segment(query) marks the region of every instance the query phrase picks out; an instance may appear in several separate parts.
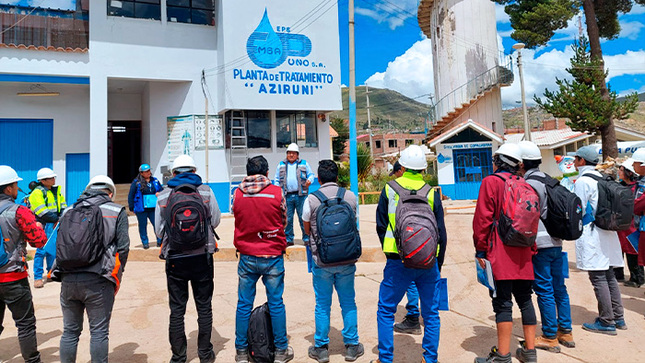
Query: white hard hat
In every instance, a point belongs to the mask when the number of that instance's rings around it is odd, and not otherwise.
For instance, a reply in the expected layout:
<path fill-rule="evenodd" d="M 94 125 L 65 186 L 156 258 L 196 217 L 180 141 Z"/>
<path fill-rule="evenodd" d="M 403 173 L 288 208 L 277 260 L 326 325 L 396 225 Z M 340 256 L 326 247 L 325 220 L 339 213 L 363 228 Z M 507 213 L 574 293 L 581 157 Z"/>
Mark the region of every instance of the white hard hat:
<path fill-rule="evenodd" d="M 635 171 L 633 166 L 634 160 L 633 158 L 629 158 L 619 165 L 621 166 L 633 173 L 637 175 L 639 174 Z"/>
<path fill-rule="evenodd" d="M 427 163 L 426 156 L 423 150 L 420 146 L 416 145 L 411 145 L 401 152 L 401 156 L 399 160 L 400 165 L 407 169 L 416 170 L 425 170 L 427 167 Z"/>
<path fill-rule="evenodd" d="M 9 166 L 5 165 L 0 165 L 0 186 L 11 184 L 15 182 L 22 181 L 23 179 L 19 177 L 17 173 L 14 169 Z"/>
<path fill-rule="evenodd" d="M 541 160 L 542 156 L 539 148 L 534 142 L 524 140 L 519 142 L 519 146 L 521 150 L 522 154 L 522 160 Z"/>
<path fill-rule="evenodd" d="M 287 151 L 288 152 L 292 151 L 298 153 L 299 153 L 299 148 L 297 144 L 296 143 L 292 143 L 288 146 Z"/>
<path fill-rule="evenodd" d="M 53 170 L 45 167 L 46 168 L 41 168 L 37 173 L 37 180 L 41 180 L 50 178 L 54 178 L 57 177 L 57 176 Z"/>
<path fill-rule="evenodd" d="M 175 172 L 176 170 L 180 172 L 192 171 L 196 171 L 197 169 L 194 159 L 191 156 L 187 155 L 180 155 L 173 161 L 172 168 L 171 172 Z"/>
<path fill-rule="evenodd" d="M 103 189 L 109 189 L 113 195 L 112 197 L 114 198 L 116 193 L 116 189 L 114 184 L 111 178 L 105 175 L 97 175 L 91 179 L 86 187 L 86 191 L 88 189 L 98 190 Z"/>
<path fill-rule="evenodd" d="M 635 162 L 645 163 L 645 147 L 640 147 L 634 152 L 631 158 Z"/>
<path fill-rule="evenodd" d="M 511 143 L 507 143 L 503 144 L 495 151 L 494 155 L 500 155 L 500 158 L 506 163 L 512 166 L 516 166 L 522 159 L 522 150 L 518 144 Z"/>

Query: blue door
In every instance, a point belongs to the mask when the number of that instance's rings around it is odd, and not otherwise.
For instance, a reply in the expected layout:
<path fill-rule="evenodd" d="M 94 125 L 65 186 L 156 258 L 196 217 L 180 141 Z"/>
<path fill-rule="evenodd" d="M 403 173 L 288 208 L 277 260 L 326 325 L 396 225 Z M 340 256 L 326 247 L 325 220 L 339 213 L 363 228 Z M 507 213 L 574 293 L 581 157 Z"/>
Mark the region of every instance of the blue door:
<path fill-rule="evenodd" d="M 66 192 L 65 196 L 68 205 L 72 205 L 82 193 L 90 179 L 90 171 L 89 173 L 90 162 L 89 153 L 80 153 L 76 154 L 66 154 Z"/>
<path fill-rule="evenodd" d="M 33 119 L 0 119 L 0 165 L 8 165 L 15 169 L 23 181 L 19 182 L 20 187 L 24 192 L 29 192 L 28 185 L 30 181 L 36 180 L 37 171 L 41 168 L 46 167 L 52 168 L 53 164 L 53 120 Z"/>
<path fill-rule="evenodd" d="M 455 183 L 455 199 L 477 199 L 482 179 L 492 173 L 492 148 L 477 148 L 479 149 L 453 150 L 453 160 Z"/>

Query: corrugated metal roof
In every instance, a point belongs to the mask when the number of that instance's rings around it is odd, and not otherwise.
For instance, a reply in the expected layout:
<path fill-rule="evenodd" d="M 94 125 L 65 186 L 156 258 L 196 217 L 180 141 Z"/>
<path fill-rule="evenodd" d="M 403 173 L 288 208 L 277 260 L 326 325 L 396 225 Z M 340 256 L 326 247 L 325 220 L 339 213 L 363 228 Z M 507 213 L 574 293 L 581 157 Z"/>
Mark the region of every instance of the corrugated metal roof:
<path fill-rule="evenodd" d="M 592 136 L 584 132 L 574 131 L 568 127 L 556 130 L 538 131 L 531 131 L 531 140 L 537 145 L 546 147 L 554 145 L 570 139 L 573 139 L 584 136 Z M 522 132 L 517 134 L 511 134 L 505 135 L 505 139 L 509 142 L 513 143 L 517 143 L 523 139 L 524 135 Z"/>

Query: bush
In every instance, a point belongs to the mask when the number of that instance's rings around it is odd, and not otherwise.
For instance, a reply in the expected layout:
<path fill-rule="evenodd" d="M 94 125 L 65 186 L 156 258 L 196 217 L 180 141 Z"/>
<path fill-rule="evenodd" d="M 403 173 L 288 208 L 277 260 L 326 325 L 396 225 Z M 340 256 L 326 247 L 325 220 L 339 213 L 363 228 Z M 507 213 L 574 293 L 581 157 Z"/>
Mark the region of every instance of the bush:
<path fill-rule="evenodd" d="M 350 186 L 350 177 L 349 164 L 346 162 L 341 162 L 337 164 L 339 168 L 338 181 L 339 186 L 343 187 L 348 189 Z"/>

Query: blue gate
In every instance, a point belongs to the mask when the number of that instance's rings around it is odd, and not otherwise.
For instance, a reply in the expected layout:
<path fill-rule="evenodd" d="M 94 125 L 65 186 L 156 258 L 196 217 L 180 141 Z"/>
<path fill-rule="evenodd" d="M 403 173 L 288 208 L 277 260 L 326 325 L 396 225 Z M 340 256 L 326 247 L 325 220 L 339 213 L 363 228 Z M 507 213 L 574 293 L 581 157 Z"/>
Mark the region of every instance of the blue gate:
<path fill-rule="evenodd" d="M 492 173 L 492 148 L 477 148 L 479 149 L 453 150 L 453 161 L 455 185 L 455 199 L 477 199 L 482 179 Z"/>
<path fill-rule="evenodd" d="M 89 153 L 83 153 L 73 154 L 66 154 L 66 192 L 65 196 L 68 205 L 72 205 L 82 193 L 90 179 L 90 171 L 89 173 L 90 162 Z"/>
<path fill-rule="evenodd" d="M 19 182 L 20 187 L 24 192 L 29 192 L 28 183 L 36 179 L 37 172 L 40 168 L 47 167 L 53 168 L 53 120 L 33 119 L 0 119 L 0 165 L 8 165 L 15 169 L 23 181 Z"/>

